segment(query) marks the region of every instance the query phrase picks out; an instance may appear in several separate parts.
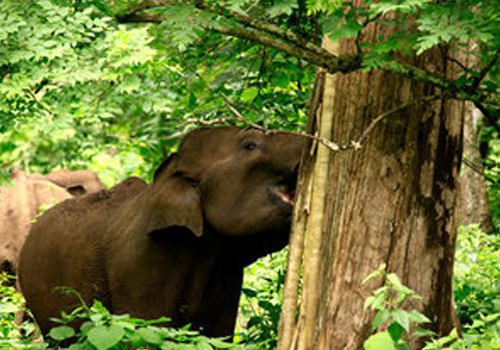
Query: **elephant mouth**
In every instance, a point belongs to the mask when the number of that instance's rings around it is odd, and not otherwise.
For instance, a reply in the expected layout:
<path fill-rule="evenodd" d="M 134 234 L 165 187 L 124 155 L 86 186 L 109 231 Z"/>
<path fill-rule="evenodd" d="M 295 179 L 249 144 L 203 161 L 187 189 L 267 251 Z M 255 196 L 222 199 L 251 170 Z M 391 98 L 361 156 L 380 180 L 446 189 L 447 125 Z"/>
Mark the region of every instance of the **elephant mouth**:
<path fill-rule="evenodd" d="M 279 214 L 283 216 L 288 217 L 292 215 L 294 206 L 295 188 L 285 184 L 280 184 L 268 188 L 267 191 L 268 198 L 278 210 Z"/>
<path fill-rule="evenodd" d="M 298 165 L 294 167 L 294 171 L 283 178 L 276 184 L 268 188 L 267 191 L 268 198 L 274 205 L 278 210 L 279 214 L 288 218 L 292 215 L 295 203 L 295 199 L 296 187 L 298 175 Z"/>
<path fill-rule="evenodd" d="M 292 205 L 293 206 L 294 205 L 295 189 L 296 188 L 289 188 L 289 186 L 285 184 L 281 184 L 276 187 L 276 189 L 277 193 L 281 200 Z"/>

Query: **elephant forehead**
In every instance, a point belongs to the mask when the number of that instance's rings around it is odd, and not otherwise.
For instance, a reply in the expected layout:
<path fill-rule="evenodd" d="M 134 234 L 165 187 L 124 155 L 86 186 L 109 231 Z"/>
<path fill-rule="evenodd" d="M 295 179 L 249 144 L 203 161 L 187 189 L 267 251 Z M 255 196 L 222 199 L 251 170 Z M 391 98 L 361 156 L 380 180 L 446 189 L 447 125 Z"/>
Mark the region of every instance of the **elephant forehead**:
<path fill-rule="evenodd" d="M 179 147 L 177 163 L 176 169 L 187 173 L 196 176 L 210 167 L 215 166 L 235 157 L 244 157 L 245 155 L 241 153 L 244 146 L 250 142 L 260 145 L 265 149 L 265 153 L 275 161 L 287 163 L 296 163 L 302 149 L 305 144 L 302 137 L 289 133 L 273 132 L 266 134 L 259 130 L 253 129 L 244 129 L 233 126 L 210 127 L 199 128 L 192 131 L 186 136 Z"/>
<path fill-rule="evenodd" d="M 205 166 L 215 161 L 224 159 L 229 156 L 234 152 L 236 145 L 236 138 L 241 129 L 236 127 L 228 126 L 223 127 L 207 128 L 199 128 L 192 131 L 185 137 L 180 146 L 178 151 L 180 158 L 179 160 L 181 167 L 200 166 Z"/>
<path fill-rule="evenodd" d="M 305 137 L 289 132 L 276 132 L 270 135 L 269 134 L 270 139 L 270 143 L 274 148 L 281 149 L 287 149 L 291 151 L 295 151 L 300 150 L 305 146 L 305 141 L 306 141 Z"/>

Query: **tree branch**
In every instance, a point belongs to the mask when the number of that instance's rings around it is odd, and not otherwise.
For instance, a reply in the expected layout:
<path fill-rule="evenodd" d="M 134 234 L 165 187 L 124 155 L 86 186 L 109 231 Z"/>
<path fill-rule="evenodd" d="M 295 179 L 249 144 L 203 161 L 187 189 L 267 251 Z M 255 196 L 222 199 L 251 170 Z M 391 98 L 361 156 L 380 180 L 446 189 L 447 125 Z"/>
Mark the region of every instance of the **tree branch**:
<path fill-rule="evenodd" d="M 474 81 L 472 85 L 473 88 L 478 88 L 481 83 L 489 72 L 497 62 L 500 57 L 500 46 L 495 53 L 493 57 L 487 65 L 480 71 L 478 76 L 472 80 L 474 80 Z"/>
<path fill-rule="evenodd" d="M 481 176 L 486 180 L 492 184 L 496 183 L 495 179 L 485 174 L 484 168 L 482 165 L 468 159 L 464 157 L 462 157 L 462 162 L 465 166 L 469 167 L 472 171 Z"/>
<path fill-rule="evenodd" d="M 369 125 L 364 131 L 357 141 L 352 142 L 356 148 L 360 148 L 371 132 L 378 123 L 387 117 L 398 112 L 410 107 L 421 103 L 434 101 L 441 98 L 445 97 L 444 93 L 439 95 L 433 95 L 424 97 L 396 107 L 390 110 L 383 113 L 373 120 Z"/>
<path fill-rule="evenodd" d="M 129 7 L 124 13 L 115 16 L 121 23 L 132 22 L 148 22 L 159 23 L 166 18 L 162 14 L 140 13 L 142 11 L 168 5 L 185 5 L 192 4 L 203 10 L 211 12 L 235 21 L 240 24 L 234 27 L 224 26 L 206 26 L 205 29 L 214 32 L 256 42 L 324 68 L 328 72 L 332 74 L 339 72 L 346 74 L 361 69 L 363 54 L 335 56 L 324 49 L 308 41 L 292 32 L 221 6 L 212 6 L 203 1 L 186 0 L 182 1 L 164 0 L 145 0 Z M 447 97 L 459 100 L 467 100 L 500 110 L 500 104 L 496 102 L 499 97 L 497 92 L 477 87 L 484 78 L 500 56 L 500 47 L 494 57 L 474 81 L 476 83 L 458 86 L 455 81 L 429 72 L 407 64 L 395 61 L 385 62 L 378 68 L 413 80 L 432 85 L 443 89 L 450 93 Z"/>
<path fill-rule="evenodd" d="M 211 31 L 244 39 L 253 41 L 278 50 L 307 61 L 326 69 L 332 74 L 338 72 L 349 73 L 361 68 L 361 58 L 357 55 L 346 55 L 339 57 L 329 54 L 329 56 L 323 55 L 319 55 L 310 51 L 305 50 L 300 47 L 262 33 L 253 29 L 233 28 L 221 26 L 223 27 L 212 28 L 205 28 Z"/>
<path fill-rule="evenodd" d="M 474 101 L 474 103 L 475 107 L 479 109 L 481 113 L 485 116 L 491 126 L 500 134 L 500 128 L 496 122 L 496 120 L 499 118 L 495 118 L 490 112 L 482 103 Z"/>
<path fill-rule="evenodd" d="M 121 14 L 116 16 L 118 22 L 123 23 L 160 23 L 164 21 L 165 20 L 165 16 L 160 14 L 142 13 L 131 13 L 129 14 Z"/>
<path fill-rule="evenodd" d="M 33 100 L 36 104 L 40 106 L 43 111 L 45 112 L 48 117 L 53 118 L 54 116 L 50 108 L 37 98 L 36 94 L 34 93 L 30 90 L 25 90 L 25 91 Z"/>
<path fill-rule="evenodd" d="M 260 131 L 266 134 L 277 134 L 277 133 L 294 135 L 310 139 L 321 143 L 331 151 L 333 152 L 344 151 L 352 149 L 361 149 L 362 145 L 378 123 L 389 116 L 415 105 L 426 102 L 433 101 L 446 96 L 444 93 L 440 95 L 427 96 L 396 107 L 383 113 L 371 121 L 369 125 L 358 139 L 345 145 L 339 145 L 328 139 L 305 133 L 285 130 L 271 130 L 249 121 L 235 108 L 232 105 L 228 98 L 224 95 L 222 96 L 228 109 L 236 116 L 234 117 L 226 117 L 209 120 L 204 120 L 193 118 L 188 119 L 184 122 L 178 125 L 177 128 L 182 128 L 190 124 L 198 124 L 206 126 L 211 126 L 224 123 L 230 121 L 240 122 Z"/>
<path fill-rule="evenodd" d="M 446 60 L 456 64 L 465 72 L 470 72 L 470 69 L 465 66 L 465 65 L 458 60 L 452 57 L 446 56 L 445 57 Z"/>
<path fill-rule="evenodd" d="M 184 0 L 179 4 L 190 5 L 195 5 L 198 9 L 206 10 L 249 27 L 256 29 L 263 32 L 268 33 L 313 53 L 320 56 L 330 57 L 331 55 L 327 50 L 307 40 L 290 30 L 287 30 L 273 24 L 249 16 L 243 13 L 232 10 L 219 4 L 211 5 L 204 1 L 194 1 Z M 168 5 L 174 5 L 173 0 L 146 0 L 137 4 L 131 6 L 126 10 L 124 14 L 117 16 L 118 20 L 121 22 L 144 20 L 150 22 L 157 22 L 163 20 L 165 16 L 159 15 L 155 15 L 137 14 L 137 12 Z"/>
<path fill-rule="evenodd" d="M 138 12 L 159 7 L 162 7 L 168 5 L 175 5 L 173 0 L 144 0 L 128 7 L 124 12 L 124 15 L 128 15 L 137 13 Z"/>

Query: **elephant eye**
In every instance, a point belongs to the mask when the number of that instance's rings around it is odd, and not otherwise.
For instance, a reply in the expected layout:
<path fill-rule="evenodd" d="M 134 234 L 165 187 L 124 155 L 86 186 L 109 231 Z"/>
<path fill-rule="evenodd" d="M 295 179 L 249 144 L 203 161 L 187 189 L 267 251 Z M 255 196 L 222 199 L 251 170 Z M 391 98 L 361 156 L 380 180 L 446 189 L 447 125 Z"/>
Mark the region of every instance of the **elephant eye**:
<path fill-rule="evenodd" d="M 257 148 L 258 146 L 258 144 L 254 142 L 249 142 L 245 144 L 244 143 L 244 148 L 247 150 L 253 150 Z"/>
<path fill-rule="evenodd" d="M 172 175 L 181 178 L 188 183 L 193 187 L 197 187 L 198 185 L 198 184 L 197 180 L 190 176 L 185 173 L 186 172 L 181 171 L 177 171 Z"/>

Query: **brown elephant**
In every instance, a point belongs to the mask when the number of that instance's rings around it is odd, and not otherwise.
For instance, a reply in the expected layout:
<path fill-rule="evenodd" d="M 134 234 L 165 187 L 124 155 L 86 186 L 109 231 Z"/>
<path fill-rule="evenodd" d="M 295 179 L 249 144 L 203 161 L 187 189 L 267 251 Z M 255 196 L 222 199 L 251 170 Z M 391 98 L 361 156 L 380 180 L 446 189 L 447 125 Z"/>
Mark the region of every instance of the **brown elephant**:
<path fill-rule="evenodd" d="M 12 184 L 0 188 L 0 272 L 5 272 L 12 274 L 17 273 L 19 253 L 29 231 L 33 220 L 42 208 L 72 197 L 72 195 L 81 195 L 88 192 L 93 193 L 105 188 L 95 173 L 85 170 L 72 171 L 66 170 L 56 170 L 46 176 L 39 174 L 28 175 L 20 170 L 15 170 L 12 175 Z"/>
<path fill-rule="evenodd" d="M 80 305 L 75 295 L 62 295 L 56 287 L 63 286 L 75 288 L 87 303 L 98 298 L 112 313 L 150 319 L 166 316 L 173 320 L 165 325 L 177 327 L 189 323 L 211 337 L 232 335 L 236 318 L 244 267 L 260 257 L 283 248 L 288 241 L 297 168 L 304 143 L 301 137 L 280 133 L 265 134 L 253 129 L 246 130 L 235 127 L 197 128 L 185 137 L 178 150 L 159 166 L 150 185 L 137 178 L 129 178 L 109 191 L 65 201 L 47 212 L 34 226 L 22 251 L 19 276 L 22 290 L 39 326 L 45 335 L 54 324 L 49 319 Z"/>

